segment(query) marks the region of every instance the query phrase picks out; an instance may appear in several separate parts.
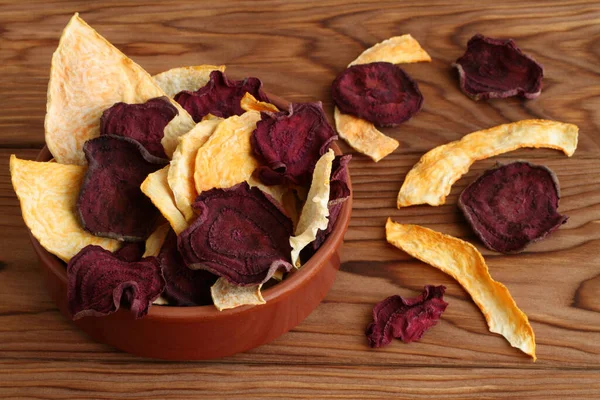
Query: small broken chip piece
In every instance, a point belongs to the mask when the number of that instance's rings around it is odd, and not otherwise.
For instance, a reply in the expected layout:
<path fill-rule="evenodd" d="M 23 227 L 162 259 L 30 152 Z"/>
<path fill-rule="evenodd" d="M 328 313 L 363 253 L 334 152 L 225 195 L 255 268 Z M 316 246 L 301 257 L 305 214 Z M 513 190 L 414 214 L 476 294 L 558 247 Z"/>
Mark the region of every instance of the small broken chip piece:
<path fill-rule="evenodd" d="M 467 172 L 474 162 L 521 148 L 549 148 L 561 150 L 568 156 L 572 155 L 577 147 L 578 137 L 578 129 L 577 125 L 547 120 L 533 120 L 520 121 L 501 125 L 469 134 L 457 141 L 436 147 L 423 155 L 417 164 L 409 171 L 399 192 L 397 200 L 397 208 L 413 205 L 424 204 L 435 206 L 444 204 L 454 182 Z"/>
<path fill-rule="evenodd" d="M 122 245 L 119 241 L 95 236 L 83 229 L 75 212 L 79 191 L 86 172 L 85 166 L 59 164 L 55 162 L 38 162 L 18 159 L 14 154 L 10 156 L 10 169 L 12 184 L 20 202 L 23 218 L 32 235 L 38 240 L 44 249 L 67 262 L 83 248 L 91 244 L 100 246 L 110 251 L 115 251 Z"/>
<path fill-rule="evenodd" d="M 410 34 L 406 34 L 399 36 L 393 37 L 376 44 L 363 52 L 359 57 L 349 64 L 349 67 L 355 65 L 372 63 L 373 62 L 388 62 L 394 64 L 422 62 L 431 62 L 431 58 L 428 54 Z"/>
<path fill-rule="evenodd" d="M 217 70 L 223 72 L 225 71 L 225 65 L 215 66 L 217 65 L 200 65 L 198 66 L 191 66 L 174 68 L 155 75 L 152 77 L 154 81 L 168 96 L 172 98 L 180 92 L 185 90 L 190 91 L 195 91 L 207 84 L 210 78 L 210 72 Z"/>
<path fill-rule="evenodd" d="M 164 129 L 173 118 L 177 115 L 178 111 L 170 102 L 166 96 L 149 100 L 141 104 L 129 104 L 121 102 L 115 104 L 103 112 L 100 121 L 100 135 L 116 135 L 129 137 L 137 141 L 153 156 L 166 159 L 167 156 L 161 143 L 161 141 L 164 136 Z"/>
<path fill-rule="evenodd" d="M 253 154 L 250 139 L 256 124 L 260 119 L 260 113 L 253 111 L 249 111 L 240 116 L 229 117 L 221 122 L 203 146 L 198 149 L 195 161 L 194 180 L 197 193 L 214 188 L 227 188 L 248 180 L 259 164 Z"/>
<path fill-rule="evenodd" d="M 270 103 L 262 101 L 257 100 L 251 93 L 248 92 L 242 97 L 240 107 L 245 111 L 271 112 L 279 112 L 279 109 L 274 105 Z"/>
<path fill-rule="evenodd" d="M 389 217 L 386 224 L 386 237 L 388 242 L 412 256 L 452 276 L 469 294 L 482 312 L 486 320 L 490 331 L 504 336 L 512 346 L 517 348 L 529 355 L 535 360 L 535 336 L 527 317 L 517 306 L 514 300 L 505 286 L 491 278 L 484 258 L 474 246 L 462 240 L 416 225 L 394 223 Z"/>
<path fill-rule="evenodd" d="M 256 187 L 251 188 L 244 182 L 231 188 L 225 189 L 214 189 L 200 193 L 193 206 L 199 216 L 188 228 L 179 235 L 178 242 L 179 249 L 187 266 L 193 269 L 205 269 L 216 275 L 227 278 L 232 284 L 248 286 L 264 283 L 279 269 L 287 272 L 293 268 L 290 262 L 291 247 L 288 240 L 292 233 L 292 223 L 280 206 Z"/>
<path fill-rule="evenodd" d="M 168 184 L 168 177 L 170 166 L 169 164 L 163 168 L 153 173 L 149 174 L 140 186 L 141 191 L 146 195 L 169 223 L 173 230 L 178 234 L 187 228 L 188 225 L 183 215 L 176 206 L 173 194 Z"/>
<path fill-rule="evenodd" d="M 226 278 L 219 278 L 210 289 L 212 300 L 216 308 L 221 311 L 246 305 L 256 305 L 265 304 L 266 302 L 262 296 L 261 291 L 262 284 L 251 286 L 240 286 L 231 284 Z"/>
<path fill-rule="evenodd" d="M 567 221 L 567 216 L 559 214 L 557 210 L 560 196 L 557 178 L 551 170 L 546 167 L 523 162 L 513 162 L 487 171 L 465 189 L 460 195 L 458 205 L 472 228 L 487 248 L 503 253 L 513 253 L 521 251 L 529 244 L 542 239 Z"/>
<path fill-rule="evenodd" d="M 251 137 L 252 147 L 255 155 L 261 160 L 263 165 L 258 166 L 256 174 L 265 185 L 275 185 L 287 183 L 299 185 L 304 185 L 308 184 L 316 162 L 329 149 L 330 143 L 338 138 L 335 132 L 327 120 L 322 108 L 322 103 L 306 103 L 290 104 L 289 112 L 267 113 L 261 113 L 261 120 L 257 122 L 256 127 Z"/>
<path fill-rule="evenodd" d="M 184 90 L 176 95 L 175 99 L 192 117 L 197 122 L 201 121 L 204 116 L 210 113 L 218 117 L 227 118 L 236 115 L 241 115 L 245 112 L 241 107 L 241 101 L 245 93 L 249 92 L 260 101 L 269 102 L 268 98 L 262 90 L 262 82 L 257 78 L 250 77 L 240 81 L 232 81 L 227 78 L 223 72 L 217 70 L 211 72 L 209 82 L 204 86 L 195 91 Z"/>
<path fill-rule="evenodd" d="M 152 231 L 160 214 L 151 201 L 140 191 L 140 186 L 149 174 L 163 167 L 164 161 L 151 155 L 137 142 L 131 138 L 113 135 L 104 135 L 86 142 L 83 148 L 88 162 L 88 169 L 80 191 L 77 208 L 83 228 L 96 235 L 129 241 L 144 241 Z"/>
<path fill-rule="evenodd" d="M 158 226 L 147 239 L 145 243 L 145 250 L 142 257 L 157 257 L 166 239 L 167 235 L 171 229 L 170 223 L 165 223 Z"/>
<path fill-rule="evenodd" d="M 196 190 L 194 179 L 194 173 L 197 153 L 199 148 L 203 146 L 216 129 L 222 120 L 221 118 L 200 121 L 191 131 L 179 138 L 179 143 L 173 155 L 168 174 L 168 184 L 171 189 L 177 207 L 188 221 L 192 219 L 194 215 L 191 205 L 198 194 Z"/>
<path fill-rule="evenodd" d="M 100 118 L 104 110 L 118 102 L 133 103 L 143 103 L 150 99 L 166 95 L 147 72 L 117 49 L 82 20 L 76 12 L 64 30 L 57 49 L 53 55 L 47 97 L 47 111 L 45 121 L 45 137 L 47 146 L 58 163 L 85 165 L 86 161 L 83 151 L 83 144 L 90 139 L 99 136 Z M 176 138 L 193 128 L 194 122 L 187 112 L 177 103 L 169 100 L 177 108 L 178 113 L 165 128 L 162 142 L 166 155 L 170 157 L 176 146 Z"/>
<path fill-rule="evenodd" d="M 494 39 L 477 34 L 469 40 L 465 54 L 452 65 L 458 70 L 461 90 L 469 97 L 476 101 L 484 99 L 497 98 L 505 98 L 513 96 L 519 96 L 529 99 L 537 98 L 541 93 L 542 87 L 543 67 L 531 57 L 523 53 L 512 39 Z"/>
<path fill-rule="evenodd" d="M 437 324 L 440 317 L 447 307 L 448 303 L 443 300 L 445 286 L 438 286 L 426 285 L 422 293 L 415 298 L 404 298 L 398 295 L 391 296 L 376 304 L 373 309 L 373 322 L 368 325 L 365 332 L 370 347 L 377 348 L 391 343 L 393 338 L 398 338 L 407 343 L 421 339 L 425 331 Z"/>
<path fill-rule="evenodd" d="M 126 262 L 117 257 L 112 253 L 98 246 L 88 245 L 70 260 L 67 266 L 67 292 L 69 311 L 74 320 L 88 316 L 103 316 L 116 312 L 122 305 L 130 309 L 131 313 L 137 318 L 145 316 L 151 303 L 161 294 L 165 286 L 165 281 L 158 260 L 153 257 L 147 257 L 135 262 Z"/>
<path fill-rule="evenodd" d="M 335 157 L 333 149 L 329 149 L 317 162 L 314 169 L 312 181 L 309 192 L 293 236 L 288 239 L 292 248 L 291 253 L 292 264 L 297 268 L 301 267 L 300 253 L 305 247 L 316 239 L 318 231 L 323 231 L 327 228 L 328 224 L 329 209 L 328 205 L 330 192 L 330 179 L 332 168 L 332 164 Z"/>
<path fill-rule="evenodd" d="M 396 126 L 408 120 L 422 108 L 423 102 L 423 97 L 418 87 L 417 82 L 413 79 L 398 66 L 387 62 L 372 62 L 374 63 L 355 65 L 350 67 L 341 72 L 334 81 L 332 85 L 332 99 L 339 110 L 343 113 L 350 114 L 368 121 L 378 126 Z"/>

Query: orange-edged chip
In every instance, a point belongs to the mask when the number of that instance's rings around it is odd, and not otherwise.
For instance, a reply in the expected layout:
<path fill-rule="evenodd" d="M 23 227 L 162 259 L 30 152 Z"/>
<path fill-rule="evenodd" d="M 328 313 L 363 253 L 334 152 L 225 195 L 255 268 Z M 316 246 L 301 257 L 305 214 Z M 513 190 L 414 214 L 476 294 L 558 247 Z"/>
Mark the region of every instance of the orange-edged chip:
<path fill-rule="evenodd" d="M 211 294 L 215 307 L 220 311 L 246 305 L 254 305 L 265 304 L 266 302 L 261 294 L 261 290 L 262 284 L 253 286 L 240 286 L 234 285 L 228 282 L 227 279 L 220 277 L 211 288 Z"/>
<path fill-rule="evenodd" d="M 417 225 L 401 224 L 394 222 L 388 218 L 386 225 L 386 237 L 388 242 L 416 258 L 452 276 L 470 295 L 485 317 L 490 331 L 504 336 L 512 346 L 519 349 L 536 360 L 535 349 L 535 335 L 526 315 L 518 308 L 514 300 L 505 286 L 491 278 L 484 258 L 474 246 L 464 241 Z"/>
<path fill-rule="evenodd" d="M 20 201 L 23 219 L 33 235 L 47 251 L 67 262 L 83 248 L 88 245 L 98 245 L 110 251 L 115 251 L 121 246 L 121 242 L 112 239 L 97 237 L 84 230 L 76 213 L 76 206 L 82 181 L 87 170 L 86 166 L 68 165 L 56 163 L 30 161 L 18 159 L 14 154 L 10 156 L 10 170 L 13 187 Z"/>
<path fill-rule="evenodd" d="M 152 202 L 159 210 L 177 234 L 186 229 L 188 225 L 185 218 L 176 206 L 173 194 L 168 184 L 168 176 L 170 165 L 167 166 L 153 173 L 149 174 L 139 187 L 142 191 Z"/>
<path fill-rule="evenodd" d="M 420 204 L 426 204 L 437 206 L 445 203 L 446 196 L 450 193 L 453 183 L 469 170 L 470 166 L 476 161 L 525 147 L 542 148 L 550 148 L 563 151 L 567 156 L 571 156 L 577 147 L 578 137 L 578 129 L 576 125 L 547 120 L 538 120 L 534 119 L 505 124 L 468 134 L 461 139 L 435 148 L 426 153 L 408 173 L 398 195 L 397 202 L 397 208 Z"/>
<path fill-rule="evenodd" d="M 259 164 L 254 156 L 250 140 L 251 135 L 261 117 L 259 112 L 249 111 L 240 116 L 232 116 L 222 121 L 204 145 L 199 148 L 196 156 L 194 178 L 197 193 L 214 188 L 227 188 L 248 180 Z"/>
<path fill-rule="evenodd" d="M 431 57 L 409 33 L 401 36 L 392 37 L 379 43 L 364 51 L 362 54 L 347 66 L 377 62 L 388 62 L 394 64 L 422 62 L 431 62 Z"/>
<path fill-rule="evenodd" d="M 177 207 L 188 221 L 192 219 L 194 215 L 191 205 L 198 194 L 196 191 L 194 180 L 194 174 L 196 155 L 200 147 L 203 146 L 222 120 L 222 118 L 201 121 L 189 132 L 179 138 L 179 144 L 173 154 L 168 174 L 168 183 L 172 191 L 174 198 Z"/>
<path fill-rule="evenodd" d="M 191 66 L 175 68 L 168 70 L 153 76 L 154 80 L 158 85 L 168 96 L 173 97 L 180 92 L 185 90 L 190 91 L 195 91 L 207 84 L 209 80 L 211 72 L 217 70 L 223 72 L 225 71 L 225 65 L 215 66 L 217 65 L 201 65 L 197 66 Z"/>
<path fill-rule="evenodd" d="M 277 112 L 280 110 L 276 106 L 270 103 L 264 102 L 257 100 L 251 93 L 248 92 L 242 97 L 240 105 L 242 109 L 246 111 L 271 112 Z"/>

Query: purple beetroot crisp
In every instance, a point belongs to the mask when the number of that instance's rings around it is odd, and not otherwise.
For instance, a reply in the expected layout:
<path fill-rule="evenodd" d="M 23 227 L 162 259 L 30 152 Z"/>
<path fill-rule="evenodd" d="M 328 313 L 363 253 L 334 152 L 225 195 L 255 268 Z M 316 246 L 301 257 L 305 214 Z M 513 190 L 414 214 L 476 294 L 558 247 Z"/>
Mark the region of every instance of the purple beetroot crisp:
<path fill-rule="evenodd" d="M 266 282 L 278 269 L 287 272 L 292 269 L 291 258 L 291 248 L 289 239 L 292 234 L 292 222 L 279 205 L 269 196 L 256 187 L 252 188 L 245 182 L 228 189 L 213 189 L 200 193 L 193 206 L 199 216 L 187 229 L 180 233 L 178 240 L 179 250 L 187 266 L 192 269 L 202 269 L 224 278 L 234 285 L 255 285 Z"/>
<path fill-rule="evenodd" d="M 398 66 L 387 62 L 374 62 L 374 63 L 354 65 L 343 71 L 334 81 L 332 85 L 332 99 L 341 112 L 357 116 L 378 126 L 396 126 L 408 120 L 422 108 L 423 102 L 423 97 L 416 82 Z"/>
<path fill-rule="evenodd" d="M 513 96 L 519 96 L 529 99 L 537 98 L 541 93 L 543 73 L 543 67 L 531 57 L 523 53 L 512 39 L 496 39 L 485 37 L 478 33 L 469 40 L 465 54 L 456 61 L 453 65 L 459 72 L 461 90 L 475 101 L 492 98 L 505 98 Z"/>
<path fill-rule="evenodd" d="M 513 253 L 521 251 L 530 243 L 542 239 L 565 223 L 568 217 L 557 212 L 560 196 L 558 182 L 553 172 L 546 167 L 523 162 L 514 162 L 486 171 L 461 193 L 458 204 L 473 230 L 487 248 L 503 253 Z"/>
<path fill-rule="evenodd" d="M 116 135 L 129 137 L 137 141 L 153 156 L 166 159 L 167 156 L 161 143 L 164 133 L 164 129 L 173 118 L 179 113 L 166 97 L 161 97 L 148 100 L 146 103 L 138 104 L 116 103 L 111 107 L 104 111 L 100 120 L 100 135 Z"/>
<path fill-rule="evenodd" d="M 238 81 L 233 81 L 228 79 L 222 71 L 212 71 L 210 75 L 210 79 L 208 83 L 194 92 L 188 91 L 183 91 L 177 94 L 174 99 L 191 115 L 195 122 L 200 122 L 205 115 L 210 114 L 218 117 L 227 118 L 234 115 L 242 115 L 245 111 L 241 108 L 240 103 L 243 96 L 248 92 L 259 101 L 269 102 L 268 98 L 262 90 L 262 82 L 257 78 L 251 77 Z"/>
<path fill-rule="evenodd" d="M 129 308 L 137 319 L 147 314 L 149 306 L 161 294 L 166 284 L 158 260 L 153 257 L 147 257 L 135 262 L 127 262 L 120 259 L 110 252 L 99 246 L 88 245 L 70 260 L 67 266 L 68 287 L 67 292 L 70 312 L 74 320 L 87 316 L 104 316 L 115 312 L 122 306 Z"/>
<path fill-rule="evenodd" d="M 306 185 L 310 182 L 315 165 L 318 160 L 329 148 L 332 141 L 337 139 L 335 132 L 327 120 L 320 102 L 316 103 L 310 103 L 290 104 L 289 112 L 261 113 L 261 119 L 258 123 L 251 137 L 251 141 L 254 153 L 262 163 L 257 169 L 257 175 L 262 182 L 267 185 L 274 185 L 286 183 L 301 185 Z"/>
<path fill-rule="evenodd" d="M 396 295 L 388 297 L 373 307 L 373 321 L 366 329 L 367 340 L 370 347 L 375 348 L 389 344 L 393 338 L 398 338 L 407 343 L 418 340 L 423 336 L 424 332 L 436 324 L 448 304 L 442 299 L 445 291 L 445 286 L 437 286 L 427 285 L 421 294 L 415 298 L 406 298 Z"/>

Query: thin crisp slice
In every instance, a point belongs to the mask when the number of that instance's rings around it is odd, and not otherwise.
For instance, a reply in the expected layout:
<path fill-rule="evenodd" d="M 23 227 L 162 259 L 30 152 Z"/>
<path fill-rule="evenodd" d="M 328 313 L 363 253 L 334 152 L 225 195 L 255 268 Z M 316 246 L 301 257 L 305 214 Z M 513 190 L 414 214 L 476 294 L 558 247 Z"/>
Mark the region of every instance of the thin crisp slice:
<path fill-rule="evenodd" d="M 535 335 L 526 315 L 518 308 L 514 300 L 505 286 L 491 278 L 484 258 L 474 246 L 459 239 L 416 225 L 394 223 L 389 217 L 386 224 L 386 237 L 388 242 L 416 258 L 452 276 L 470 295 L 485 317 L 490 331 L 504 336 L 512 346 L 518 348 L 536 360 L 535 349 Z"/>
<path fill-rule="evenodd" d="M 221 122 L 205 144 L 199 149 L 196 156 L 194 178 L 197 193 L 214 188 L 227 188 L 248 180 L 258 165 L 252 149 L 250 140 L 252 133 L 261 117 L 260 113 L 255 111 L 249 111 L 240 116 L 232 116 Z"/>
<path fill-rule="evenodd" d="M 10 156 L 10 170 L 13 187 L 20 201 L 23 219 L 33 235 L 47 251 L 67 262 L 83 248 L 90 244 L 100 246 L 109 251 L 114 251 L 121 247 L 121 242 L 112 239 L 98 237 L 84 230 L 79 221 L 76 211 L 76 205 L 81 185 L 87 168 L 83 166 L 59 164 L 54 162 L 37 162 L 18 159 L 14 154 Z"/>
<path fill-rule="evenodd" d="M 286 194 L 289 190 L 286 185 L 274 185 L 270 186 L 264 185 L 261 181 L 257 179 L 253 176 L 250 176 L 247 181 L 248 185 L 251 187 L 257 187 L 265 193 L 269 194 L 274 199 L 288 212 L 288 216 L 292 217 L 289 212 L 283 199 Z"/>
<path fill-rule="evenodd" d="M 242 98 L 240 104 L 241 108 L 246 111 L 271 112 L 279 112 L 279 109 L 273 104 L 257 100 L 250 92 L 246 92 L 246 94 Z"/>
<path fill-rule="evenodd" d="M 349 66 L 361 64 L 365 64 L 375 62 L 389 62 L 394 64 L 424 62 L 422 61 L 431 62 L 431 57 L 409 33 L 401 36 L 392 37 L 379 43 L 364 51 L 361 55 L 348 65 Z"/>
<path fill-rule="evenodd" d="M 215 66 L 217 65 L 201 65 L 197 66 L 191 66 L 175 68 L 160 73 L 152 77 L 155 82 L 169 97 L 173 98 L 175 95 L 184 90 L 195 91 L 207 84 L 209 80 L 211 72 L 217 70 L 223 72 L 225 71 L 225 65 Z"/>
<path fill-rule="evenodd" d="M 157 227 L 155 231 L 147 238 L 145 245 L 145 251 L 142 257 L 147 257 L 151 256 L 156 257 L 158 256 L 168 233 L 171 228 L 170 223 L 166 223 Z"/>
<path fill-rule="evenodd" d="M 45 137 L 48 148 L 58 163 L 86 165 L 86 160 L 83 151 L 83 144 L 88 140 L 100 135 L 100 118 L 104 110 L 119 102 L 132 103 L 143 103 L 150 99 L 166 95 L 149 74 L 117 49 L 82 20 L 76 12 L 64 30 L 57 49 L 53 55 L 47 97 L 47 112 L 45 122 Z M 176 138 L 193 128 L 194 122 L 188 113 L 174 100 L 168 99 L 178 109 L 178 115 L 170 121 L 165 129 L 162 141 L 166 154 L 170 157 L 175 149 L 177 142 Z"/>
<path fill-rule="evenodd" d="M 328 206 L 330 190 L 330 180 L 332 165 L 335 155 L 333 150 L 329 149 L 317 162 L 313 174 L 313 178 L 306 202 L 303 208 L 297 225 L 295 229 L 295 236 L 290 237 L 289 241 L 292 248 L 291 254 L 292 264 L 297 268 L 301 267 L 300 254 L 301 250 L 316 239 L 319 230 L 325 230 L 328 225 L 329 210 Z"/>
<path fill-rule="evenodd" d="M 349 114 L 343 114 L 336 106 L 334 109 L 334 117 L 337 131 L 340 137 L 346 141 L 352 148 L 359 152 L 368 156 L 377 162 L 393 152 L 399 145 L 398 141 L 385 135 L 381 132 L 370 122 Z"/>
<path fill-rule="evenodd" d="M 196 156 L 198 149 L 204 145 L 208 138 L 214 133 L 222 118 L 200 121 L 191 131 L 179 138 L 179 144 L 174 152 L 170 165 L 168 176 L 168 183 L 173 193 L 175 201 L 177 207 L 188 221 L 192 219 L 194 215 L 191 205 L 198 194 L 195 187 L 194 178 L 194 173 Z"/>
<path fill-rule="evenodd" d="M 170 166 L 168 165 L 163 168 L 153 173 L 149 174 L 140 186 L 141 191 L 148 197 L 170 224 L 174 231 L 178 234 L 187 228 L 188 225 L 185 218 L 176 206 L 173 194 L 168 184 L 168 175 Z"/>
<path fill-rule="evenodd" d="M 266 302 L 262 296 L 261 291 L 262 284 L 251 286 L 239 286 L 229 283 L 227 279 L 223 278 L 219 278 L 211 288 L 211 294 L 215 307 L 220 311 L 246 305 L 254 305 L 265 304 Z"/>
<path fill-rule="evenodd" d="M 397 202 L 397 208 L 420 204 L 426 204 L 437 206 L 445 203 L 446 196 L 450 193 L 453 183 L 469 170 L 470 166 L 476 161 L 525 147 L 542 148 L 550 148 L 563 151 L 567 156 L 571 156 L 577 147 L 578 137 L 578 129 L 576 125 L 554 121 L 532 119 L 501 125 L 484 130 L 474 132 L 465 136 L 461 139 L 435 148 L 426 153 L 408 173 L 398 195 Z"/>

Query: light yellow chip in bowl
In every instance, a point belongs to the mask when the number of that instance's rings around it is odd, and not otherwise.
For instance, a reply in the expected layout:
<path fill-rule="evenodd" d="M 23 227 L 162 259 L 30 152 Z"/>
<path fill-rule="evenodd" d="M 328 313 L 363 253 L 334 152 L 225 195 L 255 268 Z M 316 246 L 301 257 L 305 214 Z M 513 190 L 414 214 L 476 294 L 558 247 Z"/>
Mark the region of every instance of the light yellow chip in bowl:
<path fill-rule="evenodd" d="M 173 194 L 168 184 L 169 164 L 163 168 L 148 175 L 141 185 L 140 188 L 145 195 L 149 198 L 169 223 L 177 235 L 187 228 L 188 224 L 183 215 L 176 206 Z"/>
<path fill-rule="evenodd" d="M 191 66 L 174 68 L 163 72 L 153 76 L 153 78 L 156 83 L 168 96 L 173 97 L 180 92 L 185 90 L 190 91 L 195 91 L 207 84 L 210 78 L 211 72 L 216 70 L 219 71 L 224 72 L 226 67 L 223 65 L 218 66 L 214 65 L 200 65 L 198 66 Z"/>
<path fill-rule="evenodd" d="M 262 284 L 251 286 L 240 286 L 234 285 L 228 282 L 227 279 L 220 277 L 211 288 L 211 295 L 215 306 L 219 311 L 239 307 L 245 305 L 254 305 L 265 304 L 266 302 L 262 296 L 261 291 Z"/>

